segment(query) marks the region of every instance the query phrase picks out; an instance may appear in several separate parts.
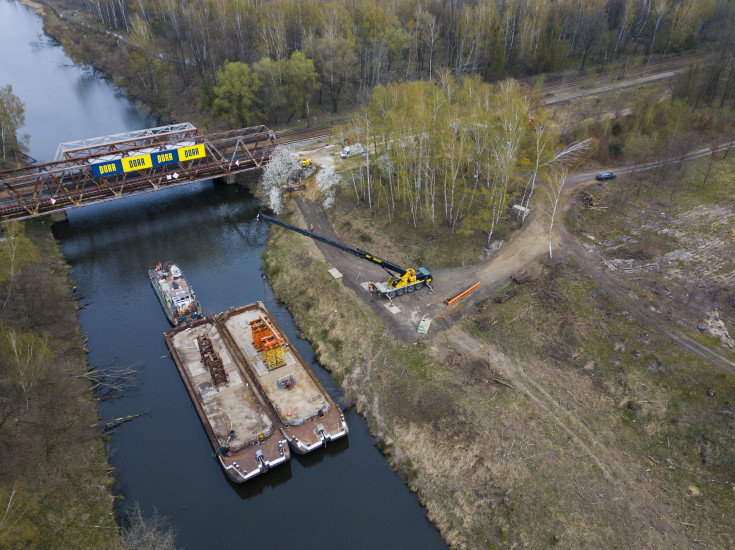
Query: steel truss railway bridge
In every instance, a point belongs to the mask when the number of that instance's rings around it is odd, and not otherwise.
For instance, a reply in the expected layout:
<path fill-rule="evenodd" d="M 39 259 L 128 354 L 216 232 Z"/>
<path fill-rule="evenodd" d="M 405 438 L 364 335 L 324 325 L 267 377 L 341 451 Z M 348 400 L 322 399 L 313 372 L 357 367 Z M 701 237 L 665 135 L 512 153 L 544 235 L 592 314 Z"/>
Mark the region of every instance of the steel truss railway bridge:
<path fill-rule="evenodd" d="M 209 179 L 224 178 L 262 167 L 279 144 L 294 143 L 330 133 L 326 126 L 277 136 L 264 125 L 205 135 L 189 123 L 177 124 L 60 144 L 53 162 L 30 165 L 22 168 L 0 172 L 0 221 L 29 218 L 120 198 L 128 195 L 154 191 Z"/>

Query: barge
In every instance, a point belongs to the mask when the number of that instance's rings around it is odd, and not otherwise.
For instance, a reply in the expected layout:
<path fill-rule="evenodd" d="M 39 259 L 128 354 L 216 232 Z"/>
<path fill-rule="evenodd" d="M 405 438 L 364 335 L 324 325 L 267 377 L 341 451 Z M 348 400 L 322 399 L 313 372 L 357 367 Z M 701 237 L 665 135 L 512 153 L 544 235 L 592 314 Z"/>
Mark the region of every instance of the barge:
<path fill-rule="evenodd" d="M 249 374 L 263 397 L 271 404 L 273 412 L 280 422 L 282 431 L 295 453 L 304 454 L 347 435 L 349 431 L 343 413 L 329 395 L 300 355 L 289 343 L 284 333 L 261 302 L 256 302 L 215 316 L 215 321 L 229 350 L 239 361 L 249 369 Z"/>
<path fill-rule="evenodd" d="M 254 384 L 247 371 L 230 352 L 216 323 L 207 317 L 193 321 L 187 325 L 171 329 L 164 333 L 164 338 L 213 448 L 213 452 L 229 479 L 236 483 L 242 483 L 290 459 L 289 446 L 269 406 L 254 388 Z"/>
<path fill-rule="evenodd" d="M 184 278 L 182 270 L 173 262 L 160 263 L 153 269 L 149 270 L 149 277 L 157 297 L 171 325 L 184 325 L 190 321 L 201 317 L 201 307 L 193 290 Z"/>

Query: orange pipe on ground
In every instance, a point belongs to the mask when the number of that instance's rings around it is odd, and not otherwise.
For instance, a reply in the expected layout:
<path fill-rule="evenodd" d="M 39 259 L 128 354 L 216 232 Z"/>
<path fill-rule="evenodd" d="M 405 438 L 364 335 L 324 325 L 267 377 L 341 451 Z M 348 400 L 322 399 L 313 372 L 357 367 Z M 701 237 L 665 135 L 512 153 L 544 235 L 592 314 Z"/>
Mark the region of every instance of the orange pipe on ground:
<path fill-rule="evenodd" d="M 445 305 L 450 306 L 458 301 L 475 290 L 481 286 L 481 281 L 477 283 L 461 293 L 451 298 L 445 299 Z"/>

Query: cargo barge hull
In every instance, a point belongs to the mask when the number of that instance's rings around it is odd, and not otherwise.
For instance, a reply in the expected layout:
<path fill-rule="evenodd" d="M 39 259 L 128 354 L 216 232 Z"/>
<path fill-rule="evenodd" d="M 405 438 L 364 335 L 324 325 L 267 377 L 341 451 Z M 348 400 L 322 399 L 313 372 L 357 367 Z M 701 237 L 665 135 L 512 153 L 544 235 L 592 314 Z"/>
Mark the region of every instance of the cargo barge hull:
<path fill-rule="evenodd" d="M 226 346 L 215 322 L 208 318 L 192 321 L 188 326 L 174 328 L 164 333 L 165 340 L 189 395 L 210 441 L 215 456 L 229 479 L 236 483 L 242 483 L 290 459 L 290 449 L 277 420 L 273 415 L 270 408 L 256 389 L 247 371 L 237 361 Z M 207 358 L 202 350 L 211 349 Z"/>
<path fill-rule="evenodd" d="M 261 302 L 233 309 L 214 317 L 229 351 L 248 369 L 249 374 L 262 397 L 269 403 L 272 413 L 279 421 L 281 430 L 294 452 L 305 454 L 347 435 L 349 431 L 343 414 L 295 348 L 291 346 L 282 330 Z"/>

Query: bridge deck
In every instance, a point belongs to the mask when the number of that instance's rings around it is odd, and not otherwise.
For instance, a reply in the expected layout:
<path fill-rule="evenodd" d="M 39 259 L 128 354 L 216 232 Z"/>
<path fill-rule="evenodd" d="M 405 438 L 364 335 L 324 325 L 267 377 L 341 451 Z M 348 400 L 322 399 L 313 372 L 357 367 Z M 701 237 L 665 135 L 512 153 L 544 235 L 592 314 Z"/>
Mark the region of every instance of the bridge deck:
<path fill-rule="evenodd" d="M 264 126 L 258 126 L 207 135 L 202 135 L 192 127 L 169 133 L 147 135 L 143 132 L 129 140 L 109 141 L 99 138 L 74 149 L 74 155 L 65 154 L 63 160 L 0 172 L 0 221 L 27 218 L 98 202 L 102 202 L 127 196 L 234 174 L 261 167 L 279 144 L 274 133 Z M 95 173 L 103 163 L 113 164 L 131 158 L 139 159 L 140 168 L 95 177 Z M 181 160 L 168 154 L 164 164 L 152 165 L 151 156 L 161 152 L 175 152 L 184 148 L 192 149 L 199 145 L 200 156 L 191 160 Z"/>

